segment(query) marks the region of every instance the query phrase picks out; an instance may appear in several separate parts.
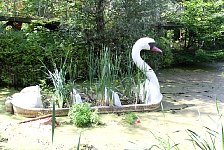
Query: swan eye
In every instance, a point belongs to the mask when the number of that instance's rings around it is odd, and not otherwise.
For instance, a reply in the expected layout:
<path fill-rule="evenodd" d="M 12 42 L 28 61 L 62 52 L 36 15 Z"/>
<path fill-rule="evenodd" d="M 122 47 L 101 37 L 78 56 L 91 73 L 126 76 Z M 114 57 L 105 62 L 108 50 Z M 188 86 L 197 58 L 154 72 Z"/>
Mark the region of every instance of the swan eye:
<path fill-rule="evenodd" d="M 155 45 L 155 43 L 148 43 L 150 47 L 151 50 Z"/>

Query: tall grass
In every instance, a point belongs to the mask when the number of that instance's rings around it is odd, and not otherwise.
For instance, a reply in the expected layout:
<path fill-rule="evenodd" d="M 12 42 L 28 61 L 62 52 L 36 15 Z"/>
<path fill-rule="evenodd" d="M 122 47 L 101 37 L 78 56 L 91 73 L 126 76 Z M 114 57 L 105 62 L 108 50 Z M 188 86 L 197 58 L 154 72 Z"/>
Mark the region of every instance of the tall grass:
<path fill-rule="evenodd" d="M 89 49 L 89 53 L 87 61 L 88 67 L 88 76 L 90 87 L 92 87 L 94 82 L 94 80 L 97 76 L 97 73 L 98 61 L 96 61 L 97 58 L 95 57 L 97 57 L 93 50 L 94 49 L 93 47 Z"/>
<path fill-rule="evenodd" d="M 218 121 L 215 122 L 217 126 L 217 130 L 212 129 L 208 127 L 204 127 L 206 130 L 205 135 L 200 135 L 197 133 L 193 131 L 188 129 L 187 132 L 190 138 L 190 142 L 191 140 L 193 144 L 195 149 L 208 150 L 224 150 L 224 133 L 222 120 L 223 118 L 223 114 L 220 112 L 219 107 L 218 101 L 216 98 L 216 109 L 219 117 Z"/>
<path fill-rule="evenodd" d="M 111 50 L 107 47 L 103 47 L 101 51 L 97 55 L 90 51 L 89 60 L 88 62 L 89 66 L 88 71 L 89 69 L 89 77 L 90 87 L 93 87 L 95 91 L 97 99 L 100 100 L 99 104 L 104 105 L 110 105 L 112 102 L 112 94 L 111 90 L 116 91 L 117 89 L 117 83 L 119 82 L 120 78 L 120 71 L 121 57 L 116 54 L 111 53 Z"/>
<path fill-rule="evenodd" d="M 155 134 L 151 132 L 154 137 L 158 142 L 160 144 L 156 145 L 153 145 L 148 149 L 151 150 L 155 147 L 161 150 L 179 150 L 179 149 L 178 145 L 180 145 L 176 143 L 168 136 L 167 135 L 167 139 L 161 137 L 156 135 Z"/>
<path fill-rule="evenodd" d="M 187 131 L 190 138 L 190 141 L 192 141 L 192 145 L 193 143 L 195 149 L 200 148 L 202 150 L 216 150 L 216 144 L 215 146 L 216 140 L 216 136 L 217 132 L 213 130 L 209 129 L 211 128 L 205 128 L 207 129 L 208 137 L 202 136 L 201 136 L 195 132 L 191 130 L 188 129 Z"/>
<path fill-rule="evenodd" d="M 64 68 L 64 67 L 59 70 L 59 68 L 58 70 L 56 64 L 54 64 L 54 72 L 51 72 L 49 69 L 48 72 L 49 76 L 53 83 L 54 87 L 55 94 L 57 101 L 58 107 L 62 108 L 63 107 L 63 103 L 66 98 L 66 93 L 67 95 L 65 87 L 66 85 L 65 77 L 67 72 L 66 71 Z"/>
<path fill-rule="evenodd" d="M 55 108 L 56 104 L 55 104 L 56 102 L 59 108 L 60 108 L 64 107 L 63 106 L 65 102 L 67 106 L 70 107 L 69 95 L 71 90 L 74 87 L 69 87 L 66 80 L 66 76 L 69 72 L 69 76 L 70 75 L 72 80 L 73 80 L 76 73 L 76 68 L 73 68 L 73 66 L 72 59 L 71 59 L 69 64 L 68 65 L 67 60 L 69 53 L 70 52 L 68 52 L 65 57 L 64 61 L 63 62 L 61 57 L 61 63 L 59 67 L 59 69 L 56 64 L 52 59 L 52 63 L 54 70 L 55 71 L 51 71 L 42 61 L 42 63 L 47 72 L 45 72 L 48 76 L 51 81 L 52 81 L 54 88 L 55 99 L 53 99 L 52 104 L 52 137 L 51 135 L 52 142 L 52 147 L 53 149 L 54 135 L 55 123 L 56 119 L 55 112 Z"/>
<path fill-rule="evenodd" d="M 110 50 L 110 49 L 106 47 L 101 51 L 100 56 L 100 58 L 98 67 L 99 74 L 98 79 L 99 79 L 98 83 L 99 93 L 101 93 L 102 96 L 105 95 L 104 98 L 104 102 L 105 100 L 106 105 L 109 105 L 108 96 L 107 97 L 108 93 L 107 87 L 109 89 L 113 88 L 112 87 L 113 78 L 112 73 L 112 67 L 113 67 L 111 55 Z"/>
<path fill-rule="evenodd" d="M 57 104 L 59 108 L 62 108 L 65 103 L 68 107 L 70 107 L 69 94 L 74 85 L 74 81 L 71 81 L 71 79 L 69 84 L 68 83 L 66 80 L 66 76 L 69 72 L 69 74 L 72 80 L 73 78 L 74 80 L 75 72 L 75 65 L 73 65 L 72 60 L 72 58 L 68 64 L 68 60 L 67 62 L 68 54 L 70 53 L 67 53 L 65 57 L 64 62 L 61 57 L 61 63 L 58 68 L 56 63 L 52 60 L 52 63 L 54 70 L 52 71 L 42 62 L 44 66 L 44 67 L 47 71 L 48 72 L 44 72 L 48 75 L 48 78 L 52 81 L 54 88 L 54 92 L 56 100 L 56 104 Z"/>
<path fill-rule="evenodd" d="M 125 64 L 127 68 L 126 67 L 127 72 L 123 74 L 123 79 L 121 81 L 122 84 L 121 85 L 122 91 L 127 97 L 131 98 L 133 95 L 133 90 L 132 88 L 135 80 L 134 79 L 134 73 L 133 75 L 134 69 L 133 64 L 131 56 L 131 52 L 130 52 L 126 54 L 127 56 L 126 60 L 127 60 L 126 64 Z"/>
<path fill-rule="evenodd" d="M 131 56 L 131 52 L 129 48 L 126 53 L 121 55 L 117 50 L 112 53 L 110 48 L 102 46 L 103 47 L 99 53 L 97 54 L 93 53 L 93 49 L 89 51 L 88 66 L 88 72 L 90 88 L 89 90 L 91 91 L 95 91 L 97 99 L 101 100 L 100 104 L 103 105 L 108 105 L 112 103 L 112 98 L 111 97 L 112 93 L 111 90 L 115 91 L 119 91 L 120 94 L 126 99 L 139 101 L 140 85 L 141 87 L 142 82 L 146 79 L 146 77 L 142 71 L 137 68 L 133 62 Z"/>

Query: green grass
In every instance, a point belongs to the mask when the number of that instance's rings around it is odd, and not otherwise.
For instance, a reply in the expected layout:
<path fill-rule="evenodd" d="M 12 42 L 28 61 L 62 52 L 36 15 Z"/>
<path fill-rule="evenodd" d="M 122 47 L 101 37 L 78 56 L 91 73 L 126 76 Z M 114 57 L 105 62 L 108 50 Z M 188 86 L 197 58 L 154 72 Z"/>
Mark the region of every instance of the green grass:
<path fill-rule="evenodd" d="M 90 106 L 90 104 L 86 103 L 78 103 L 80 104 L 75 104 L 70 108 L 69 113 L 68 115 L 72 123 L 76 125 L 78 127 L 88 127 L 93 125 L 94 124 L 98 124 L 100 122 L 100 118 L 98 114 L 97 115 L 97 110 L 95 111 L 92 110 Z"/>
<path fill-rule="evenodd" d="M 219 102 L 217 98 L 216 100 L 216 107 L 217 113 L 219 117 L 219 119 L 218 120 L 214 122 L 216 124 L 217 128 L 217 130 L 212 129 L 208 127 L 204 127 L 206 131 L 204 135 L 200 135 L 196 132 L 189 129 L 188 128 L 187 132 L 190 138 L 190 140 L 194 146 L 195 150 L 196 150 L 199 148 L 201 150 L 221 150 L 218 148 L 222 148 L 222 150 L 224 150 L 224 133 L 222 121 L 223 119 L 223 115 L 220 111 L 219 106 Z"/>
<path fill-rule="evenodd" d="M 135 114 L 137 113 L 131 112 L 124 114 L 124 118 L 123 118 L 126 123 L 132 125 L 134 125 L 135 124 L 137 119 L 138 119 L 138 116 Z"/>
<path fill-rule="evenodd" d="M 54 68 L 54 69 L 52 72 L 50 69 L 49 70 L 45 64 L 43 64 L 43 65 L 46 70 L 46 72 L 45 72 L 48 76 L 48 78 L 52 81 L 53 85 L 54 89 L 53 87 L 54 95 L 56 100 L 56 104 L 57 104 L 59 108 L 62 108 L 65 103 L 66 103 L 67 107 L 70 107 L 71 101 L 69 101 L 70 92 L 71 92 L 74 85 L 73 81 L 70 80 L 71 84 L 71 86 L 69 86 L 69 84 L 67 80 L 66 79 L 66 74 L 67 76 L 69 72 L 71 76 L 72 75 L 75 75 L 73 74 L 75 69 L 71 67 L 72 60 L 71 59 L 69 63 L 67 63 L 67 59 L 69 54 L 69 51 L 66 55 L 64 60 L 62 61 L 61 59 L 61 64 L 58 66 L 52 59 L 52 64 Z M 73 78 L 72 76 L 71 79 Z"/>
<path fill-rule="evenodd" d="M 148 150 L 154 150 L 152 149 L 156 148 L 160 150 L 179 150 L 179 149 L 178 145 L 180 145 L 174 142 L 176 141 L 173 141 L 167 134 L 167 138 L 164 138 L 154 134 L 152 131 L 151 133 L 157 141 L 158 142 L 157 146 L 156 144 L 151 146 Z"/>
<path fill-rule="evenodd" d="M 224 50 L 215 50 L 217 51 L 213 51 L 207 52 L 207 56 L 211 59 L 215 61 L 223 61 L 224 57 Z"/>
<path fill-rule="evenodd" d="M 145 76 L 134 64 L 131 57 L 131 53 L 130 49 L 126 54 L 126 59 L 128 60 L 124 63 L 120 54 L 116 51 L 112 53 L 110 49 L 108 47 L 104 47 L 97 53 L 99 54 L 93 53 L 93 49 L 89 51 L 88 66 L 88 71 L 89 81 L 88 81 L 84 83 L 89 83 L 89 86 L 86 86 L 86 90 L 82 92 L 90 92 L 91 94 L 90 95 L 95 92 L 96 98 L 99 102 L 98 103 L 102 105 L 111 105 L 113 104 L 112 99 L 112 94 L 111 90 L 116 91 L 114 92 L 119 92 L 122 100 L 126 99 L 132 100 L 132 104 L 133 103 L 139 99 L 138 94 L 140 85 L 146 77 Z M 124 66 L 126 71 L 121 70 Z M 99 59 L 95 59 L 98 58 L 99 56 Z"/>

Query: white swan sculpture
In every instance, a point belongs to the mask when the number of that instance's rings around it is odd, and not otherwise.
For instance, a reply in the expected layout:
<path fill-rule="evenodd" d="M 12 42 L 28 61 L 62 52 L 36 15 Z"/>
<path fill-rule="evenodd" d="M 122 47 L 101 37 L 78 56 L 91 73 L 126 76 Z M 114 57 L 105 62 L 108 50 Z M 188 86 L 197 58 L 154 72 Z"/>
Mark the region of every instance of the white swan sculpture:
<path fill-rule="evenodd" d="M 134 62 L 140 70 L 144 72 L 147 78 L 143 83 L 143 84 L 140 85 L 139 98 L 143 103 L 148 104 L 157 104 L 161 102 L 163 96 L 162 95 L 160 92 L 160 88 L 158 80 L 155 73 L 154 72 L 150 66 L 141 58 L 140 54 L 141 50 L 150 50 L 156 52 L 162 52 L 159 48 L 155 47 L 155 40 L 151 38 L 145 37 L 143 38 L 141 38 L 138 40 L 136 42 L 133 46 L 132 51 L 132 58 Z"/>

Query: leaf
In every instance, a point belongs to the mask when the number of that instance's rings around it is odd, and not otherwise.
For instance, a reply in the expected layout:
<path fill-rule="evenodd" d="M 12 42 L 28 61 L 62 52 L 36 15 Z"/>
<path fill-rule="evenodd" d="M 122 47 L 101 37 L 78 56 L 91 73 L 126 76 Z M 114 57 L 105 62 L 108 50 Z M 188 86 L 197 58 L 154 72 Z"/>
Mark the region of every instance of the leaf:
<path fill-rule="evenodd" d="M 81 138 L 81 131 L 79 137 L 77 148 L 77 150 L 81 149 L 80 148 L 80 144 Z"/>
<path fill-rule="evenodd" d="M 55 122 L 56 121 L 55 118 L 55 101 L 53 101 L 53 105 L 52 114 L 52 144 L 53 146 L 54 136 Z"/>

